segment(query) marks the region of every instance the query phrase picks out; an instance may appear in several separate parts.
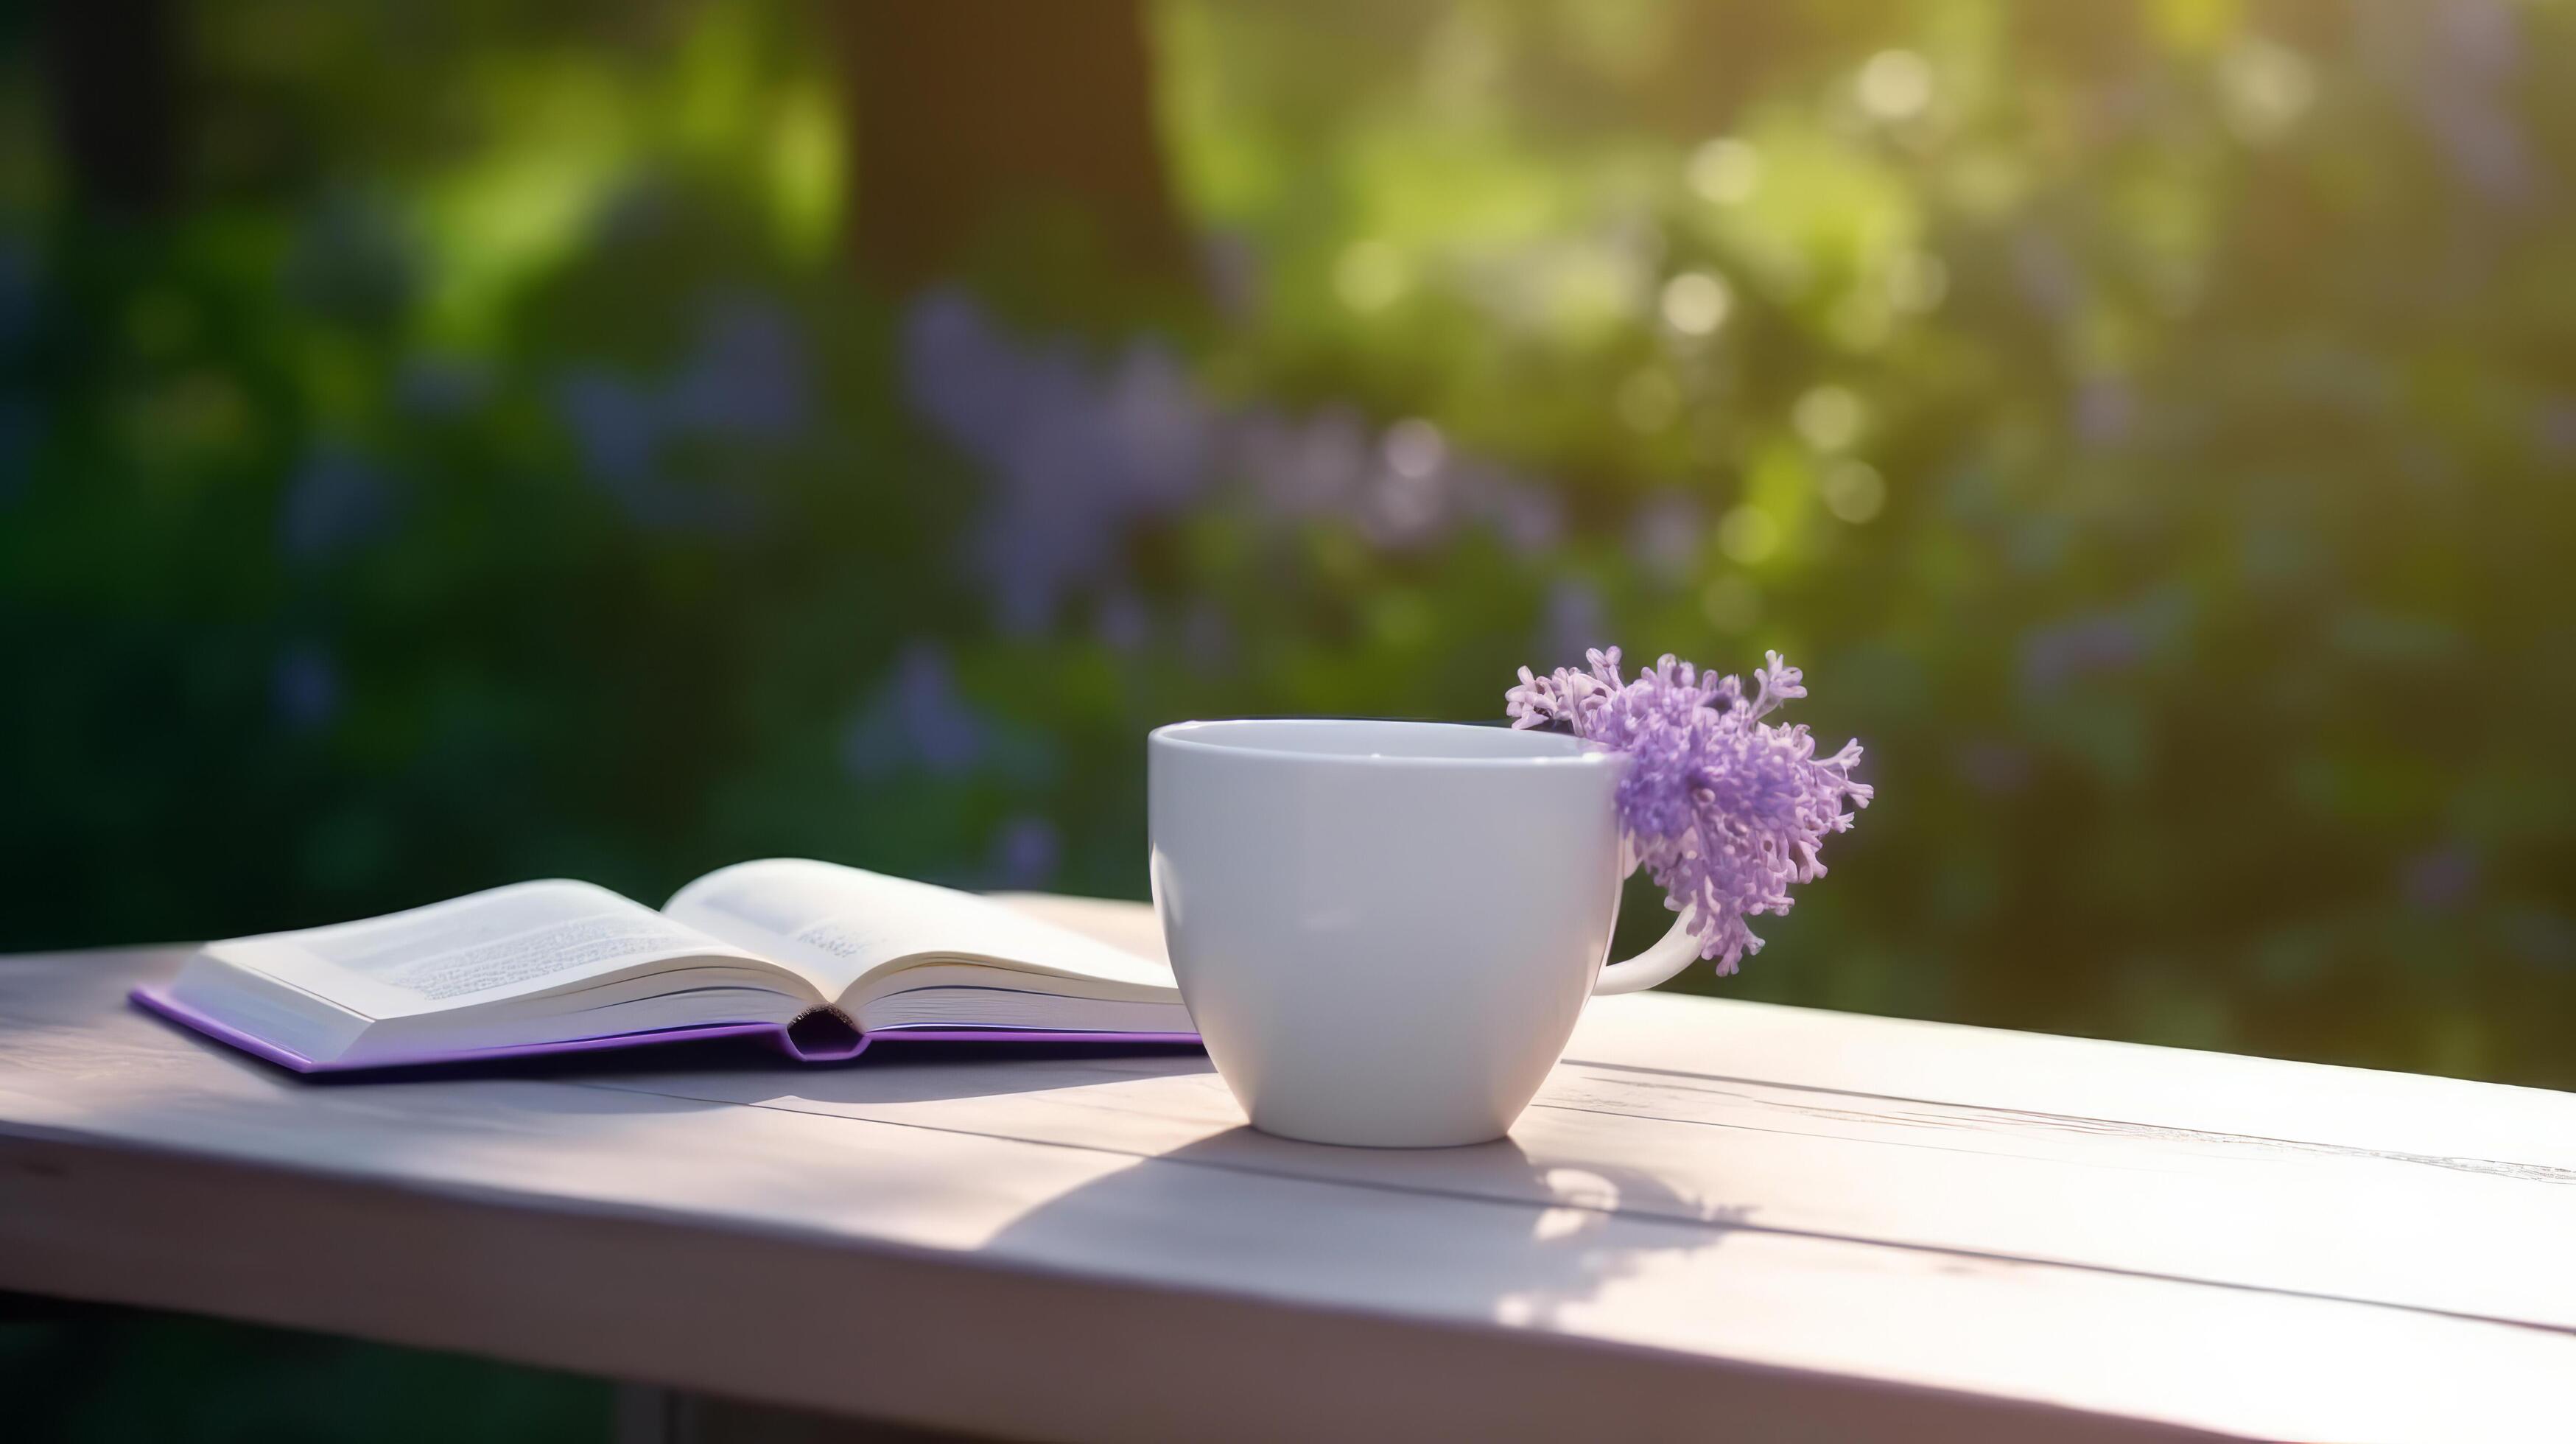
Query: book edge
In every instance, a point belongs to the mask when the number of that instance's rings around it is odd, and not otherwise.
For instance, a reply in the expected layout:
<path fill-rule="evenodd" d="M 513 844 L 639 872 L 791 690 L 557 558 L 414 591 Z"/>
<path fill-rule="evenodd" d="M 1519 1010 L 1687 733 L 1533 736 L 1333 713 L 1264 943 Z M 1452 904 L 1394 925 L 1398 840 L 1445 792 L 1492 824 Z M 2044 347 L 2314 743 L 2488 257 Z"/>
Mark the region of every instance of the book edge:
<path fill-rule="evenodd" d="M 1001 1028 L 900 1028 L 859 1034 L 849 1046 L 809 1051 L 795 1044 L 786 1025 L 759 1023 L 705 1025 L 484 1049 L 438 1050 L 351 1063 L 316 1061 L 239 1030 L 172 996 L 156 984 L 135 987 L 128 996 L 135 1005 L 244 1052 L 297 1073 L 352 1072 L 498 1060 L 520 1057 L 653 1046 L 666 1043 L 733 1037 L 760 1037 L 789 1057 L 803 1063 L 837 1062 L 857 1057 L 879 1038 L 917 1041 L 1046 1043 L 1067 1042 L 1170 1045 L 1201 1045 L 1198 1033 L 1112 1033 Z"/>

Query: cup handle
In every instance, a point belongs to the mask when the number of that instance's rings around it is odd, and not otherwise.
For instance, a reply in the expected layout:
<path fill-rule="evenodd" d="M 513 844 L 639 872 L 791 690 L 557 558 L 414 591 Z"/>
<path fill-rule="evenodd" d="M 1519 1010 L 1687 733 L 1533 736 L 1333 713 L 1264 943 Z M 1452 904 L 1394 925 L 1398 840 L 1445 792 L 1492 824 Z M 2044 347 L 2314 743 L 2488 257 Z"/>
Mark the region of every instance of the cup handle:
<path fill-rule="evenodd" d="M 1700 959 L 1700 939 L 1687 925 L 1687 918 L 1678 916 L 1665 936 L 1635 958 L 1604 965 L 1592 993 L 1596 996 L 1648 990 L 1682 972 Z"/>

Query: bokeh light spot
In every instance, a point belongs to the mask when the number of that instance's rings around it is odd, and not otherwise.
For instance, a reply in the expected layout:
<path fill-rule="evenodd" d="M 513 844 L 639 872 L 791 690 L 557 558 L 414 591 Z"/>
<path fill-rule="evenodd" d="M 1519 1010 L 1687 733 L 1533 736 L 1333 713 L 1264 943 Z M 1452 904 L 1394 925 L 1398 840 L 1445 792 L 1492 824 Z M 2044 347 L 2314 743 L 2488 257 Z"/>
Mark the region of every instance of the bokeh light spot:
<path fill-rule="evenodd" d="M 1733 508 L 1721 520 L 1718 531 L 1719 548 L 1730 558 L 1743 565 L 1757 565 L 1771 557 L 1778 547 L 1780 540 L 1780 526 L 1768 513 L 1757 507 L 1746 505 Z"/>
<path fill-rule="evenodd" d="M 1445 439 L 1437 426 L 1422 418 L 1410 418 L 1399 422 L 1389 429 L 1383 444 L 1385 460 L 1390 469 L 1400 476 L 1418 480 L 1433 475 L 1443 464 L 1447 451 Z"/>
<path fill-rule="evenodd" d="M 2249 38 L 2230 48 L 2218 64 L 2218 89 L 2228 127 L 2242 140 L 2257 144 L 2274 140 L 2286 132 L 2313 104 L 2317 85 L 2312 64 L 2299 52 L 2269 41 Z"/>
<path fill-rule="evenodd" d="M 1841 386 L 1827 385 L 1808 390 L 1794 405 L 1792 420 L 1798 435 L 1818 451 L 1840 451 L 1850 446 L 1858 437 L 1864 420 L 1861 402 L 1855 394 Z"/>
<path fill-rule="evenodd" d="M 1732 307 L 1732 295 L 1724 280 L 1705 272 L 1685 272 L 1669 280 L 1662 291 L 1661 310 L 1665 321 L 1674 331 L 1687 336 L 1705 336 L 1712 333 L 1724 322 Z"/>
<path fill-rule="evenodd" d="M 1879 52 L 1864 64 L 1856 82 L 1856 95 L 1864 111 L 1880 121 L 1901 121 L 1920 115 L 1931 102 L 1934 85 L 1933 69 L 1923 57 L 1908 50 L 1892 49 Z"/>
<path fill-rule="evenodd" d="M 1828 469 L 1821 482 L 1822 497 L 1827 508 L 1837 519 L 1857 525 L 1871 521 L 1883 508 L 1886 497 L 1885 483 L 1879 472 L 1864 462 L 1846 459 Z"/>
<path fill-rule="evenodd" d="M 1379 312 L 1396 302 L 1411 285 L 1404 257 L 1391 245 L 1381 241 L 1363 240 L 1344 248 L 1335 266 L 1333 280 L 1336 295 L 1352 310 L 1363 313 Z"/>
<path fill-rule="evenodd" d="M 1719 137 L 1702 144 L 1691 154 L 1686 173 L 1691 188 L 1704 199 L 1716 205 L 1737 205 L 1751 198 L 1760 181 L 1762 168 L 1760 152 L 1752 143 L 1731 137 Z"/>

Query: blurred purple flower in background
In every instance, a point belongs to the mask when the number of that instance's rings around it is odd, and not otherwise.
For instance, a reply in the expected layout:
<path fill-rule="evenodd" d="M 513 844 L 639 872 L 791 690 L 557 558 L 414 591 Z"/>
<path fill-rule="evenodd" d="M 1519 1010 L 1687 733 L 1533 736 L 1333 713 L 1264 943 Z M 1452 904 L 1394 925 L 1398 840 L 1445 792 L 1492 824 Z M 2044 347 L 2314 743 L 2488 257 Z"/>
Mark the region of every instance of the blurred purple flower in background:
<path fill-rule="evenodd" d="M 855 779 L 873 780 L 915 767 L 937 776 L 952 776 L 973 768 L 987 750 L 989 724 L 957 691 L 947 650 L 934 641 L 917 641 L 905 647 L 883 687 L 866 702 L 844 733 L 841 755 L 844 770 Z"/>
<path fill-rule="evenodd" d="M 1678 490 L 1665 490 L 1648 499 L 1631 518 L 1628 554 L 1653 578 L 1669 586 L 1687 579 L 1699 558 L 1706 531 L 1706 517 L 1697 500 Z"/>
<path fill-rule="evenodd" d="M 774 444 L 792 439 L 808 423 L 810 384 L 804 353 L 785 314 L 766 301 L 731 295 L 706 302 L 692 353 L 666 381 L 643 382 L 594 366 L 575 367 L 560 375 L 555 388 L 556 406 L 591 480 L 617 500 L 637 523 L 658 528 L 742 532 L 756 517 L 755 498 L 741 489 L 678 474 L 666 464 L 671 444 L 695 439 Z"/>
<path fill-rule="evenodd" d="M 2073 431 L 2085 444 L 2099 448 L 2111 447 L 2127 439 L 2133 431 L 2138 407 L 2135 390 L 2119 378 L 2098 376 L 2086 379 L 2079 388 L 2075 399 Z"/>
<path fill-rule="evenodd" d="M 1552 491 L 1504 471 L 1480 469 L 1467 491 L 1474 513 L 1491 524 L 1507 545 L 1522 555 L 1539 553 L 1554 545 L 1564 530 L 1563 506 Z"/>
<path fill-rule="evenodd" d="M 1512 549 L 1525 554 L 1553 544 L 1561 528 L 1561 508 L 1552 493 L 1498 467 L 1461 455 L 1436 425 L 1420 417 L 1400 420 L 1373 439 L 1356 411 L 1336 405 L 1296 421 L 1262 409 L 1232 420 L 1225 433 L 1228 463 L 1248 480 L 1256 504 L 1279 520 L 1336 519 L 1353 525 L 1374 544 L 1390 550 L 1409 550 L 1437 543 L 1469 522 L 1490 526 Z"/>
<path fill-rule="evenodd" d="M 1390 427 L 1380 441 L 1378 463 L 1369 476 L 1360 519 L 1363 532 L 1380 545 L 1397 549 L 1425 542 L 1443 530 L 1453 498 L 1447 441 L 1434 423 L 1411 417 Z"/>
<path fill-rule="evenodd" d="M 2365 11 L 2365 37 L 2380 69 L 2408 96 L 2429 136 L 2476 193 L 2497 206 L 2515 206 L 2530 202 L 2544 181 L 2541 166 L 2507 102 L 2521 58 L 2521 20 L 2512 6 L 2496 0 L 2447 0 L 2439 5 L 2379 4 Z"/>
<path fill-rule="evenodd" d="M 443 419 L 462 416 L 480 407 L 491 396 L 494 381 L 489 371 L 478 363 L 456 357 L 416 356 L 405 359 L 393 382 L 393 393 L 397 406 L 412 416 L 427 419 Z"/>
<path fill-rule="evenodd" d="M 752 297 L 728 296 L 707 304 L 693 353 L 670 385 L 667 403 L 679 426 L 762 440 L 782 440 L 805 427 L 808 413 L 808 379 L 803 351 L 788 317 L 776 306 Z"/>
<path fill-rule="evenodd" d="M 1221 316 L 1238 323 L 1252 319 L 1259 305 L 1262 293 L 1261 261 L 1249 237 L 1238 231 L 1218 229 L 1207 232 L 1199 244 L 1200 270 L 1209 295 Z"/>
<path fill-rule="evenodd" d="M 2187 646 L 2199 604 L 2187 587 L 2168 583 L 2135 596 L 2118 607 L 2073 614 L 2026 629 L 2019 642 L 2018 659 L 2022 686 L 2026 692 L 2038 696 L 2056 692 L 2079 679 L 2136 670 L 2155 657 L 2171 657 Z"/>
<path fill-rule="evenodd" d="M 1751 915 L 1787 913 L 1794 902 L 1787 889 L 1825 875 L 1820 853 L 1825 835 L 1849 830 L 1855 819 L 1842 806 L 1868 807 L 1874 790 L 1849 776 L 1863 754 L 1857 740 L 1820 759 L 1806 727 L 1761 721 L 1787 701 L 1805 696 L 1801 672 L 1770 651 L 1749 700 L 1736 677 L 1701 672 L 1667 654 L 1631 682 L 1621 679 L 1619 650 L 1587 652 L 1588 672 L 1564 667 L 1541 679 L 1524 666 L 1505 700 L 1515 729 L 1561 723 L 1576 735 L 1626 753 L 1631 761 L 1616 790 L 1621 823 L 1636 858 L 1667 891 L 1667 906 L 1683 915 L 1721 975 L 1736 971 L 1742 958 L 1764 946 L 1744 922 Z"/>
<path fill-rule="evenodd" d="M 2012 270 L 2019 293 L 2032 308 L 2053 319 L 2071 315 L 2082 298 L 2083 278 L 2076 260 L 2055 237 L 2033 226 L 2025 226 L 2014 235 L 2011 251 Z"/>
<path fill-rule="evenodd" d="M 2565 970 L 2576 966 L 2576 922 L 2561 914 L 2540 907 L 2518 907 L 2504 910 L 2498 919 L 2499 929 L 2514 950 L 2527 962 L 2553 970 Z"/>
<path fill-rule="evenodd" d="M 1121 589 L 1104 598 L 1094 615 L 1094 631 L 1101 643 L 1117 653 L 1132 654 L 1142 652 L 1149 643 L 1151 634 L 1151 616 L 1145 604 L 1134 592 Z"/>
<path fill-rule="evenodd" d="M 651 477 L 660 443 L 661 423 L 655 406 L 639 386 L 595 368 L 578 368 L 564 375 L 555 387 L 558 408 L 581 455 L 582 464 L 595 480 L 618 486 L 638 485 Z"/>
<path fill-rule="evenodd" d="M 2400 888 L 2409 905 L 2423 912 L 2438 913 L 2456 911 L 2472 896 L 2482 872 L 2477 854 L 2463 843 L 2452 841 L 2419 854 L 2405 863 Z"/>
<path fill-rule="evenodd" d="M 1191 604 L 1185 612 L 1180 631 L 1180 656 L 1189 667 L 1202 674 L 1222 670 L 1235 656 L 1235 636 L 1221 609 L 1208 600 L 1202 599 Z"/>
<path fill-rule="evenodd" d="M 987 510 L 969 543 L 969 561 L 991 587 L 1000 624 L 1023 636 L 1050 627 L 1075 593 L 1118 580 L 1128 538 L 1142 524 L 1174 514 L 1206 495 L 1223 475 L 1241 478 L 1257 514 L 1278 521 L 1329 519 L 1352 525 L 1377 546 L 1400 551 L 1434 543 L 1465 522 L 1483 522 L 1523 553 L 1552 544 L 1562 524 L 1557 501 L 1543 488 L 1459 454 L 1433 422 L 1409 417 L 1375 435 L 1352 408 L 1326 407 L 1301 418 L 1259 408 L 1231 415 L 1203 398 L 1172 351 L 1150 339 L 1131 341 L 1101 368 L 1091 367 L 1070 345 L 1023 342 L 1005 333 L 972 297 L 941 290 L 916 303 L 903 328 L 903 368 L 912 405 L 953 447 L 985 468 L 994 485 Z"/>
<path fill-rule="evenodd" d="M 277 522 L 279 547 L 291 560 L 307 563 L 324 561 L 381 533 L 393 519 L 392 484 L 371 464 L 348 448 L 326 443 L 315 447 L 291 478 L 282 499 Z"/>
<path fill-rule="evenodd" d="M 271 708 L 282 725 L 296 733 L 311 733 L 326 727 L 338 714 L 342 690 L 338 671 L 327 651 L 314 642 L 298 641 L 283 647 L 271 668 Z"/>
<path fill-rule="evenodd" d="M 2576 398 L 2560 396 L 2542 403 L 2535 424 L 2536 437 L 2539 445 L 2558 455 L 2576 455 Z"/>
<path fill-rule="evenodd" d="M 2031 756 L 2026 748 L 2002 741 L 1980 740 L 1960 745 L 1952 759 L 1958 775 L 1977 791 L 2000 796 L 2018 793 L 2029 784 L 2032 768 Z"/>
<path fill-rule="evenodd" d="M 1593 640 L 1601 636 L 1608 626 L 1607 606 L 1598 589 L 1579 577 L 1560 577 L 1550 585 L 1536 646 L 1542 660 L 1583 656 Z"/>
<path fill-rule="evenodd" d="M 2020 669 L 2025 689 L 2041 693 L 2056 691 L 2077 677 L 2125 670 L 2137 665 L 2146 653 L 2146 641 L 2136 621 L 2121 613 L 2101 613 L 2072 618 L 2032 630 L 2023 637 L 2020 650 Z"/>
<path fill-rule="evenodd" d="M 1368 433 L 1360 415 L 1348 407 L 1328 407 L 1300 420 L 1262 409 L 1249 412 L 1237 421 L 1234 438 L 1236 456 L 1253 486 L 1256 500 L 1272 514 L 1294 520 L 1343 513 L 1353 504 L 1360 484 L 1370 466 Z"/>
<path fill-rule="evenodd" d="M 1103 377 L 1093 377 L 1067 347 L 1022 349 L 1001 333 L 973 300 L 953 291 L 926 297 L 907 318 L 903 340 L 904 371 L 913 404 L 951 444 L 986 467 L 997 490 L 970 547 L 971 562 L 994 590 L 998 618 L 1005 629 L 1025 635 L 1051 625 L 1068 593 L 1113 571 L 1128 529 L 1139 520 L 1167 514 L 1193 498 L 1206 482 L 1211 419 L 1173 356 L 1151 341 L 1131 343 Z"/>
<path fill-rule="evenodd" d="M 1053 879 L 1060 864 L 1062 851 L 1061 839 L 1055 825 L 1042 815 L 1024 814 L 1007 819 L 995 836 L 987 869 L 993 887 L 1022 890 L 1041 888 Z"/>

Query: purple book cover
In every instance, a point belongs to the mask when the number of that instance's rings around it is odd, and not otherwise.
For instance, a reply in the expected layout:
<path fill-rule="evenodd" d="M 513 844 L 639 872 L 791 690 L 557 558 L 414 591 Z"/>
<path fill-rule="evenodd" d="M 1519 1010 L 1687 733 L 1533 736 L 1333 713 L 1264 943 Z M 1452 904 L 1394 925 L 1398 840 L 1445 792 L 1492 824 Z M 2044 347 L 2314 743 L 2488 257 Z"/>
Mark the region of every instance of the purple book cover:
<path fill-rule="evenodd" d="M 149 985 L 136 988 L 130 996 L 136 1004 L 245 1052 L 299 1073 L 350 1072 L 627 1048 L 718 1038 L 762 1038 L 790 1058 L 809 1063 L 835 1062 L 857 1057 L 878 1039 L 1031 1043 L 1077 1042 L 1110 1045 L 1199 1044 L 1196 1033 L 1119 1033 L 1008 1028 L 900 1028 L 865 1034 L 842 1028 L 843 1037 L 815 1046 L 795 1038 L 792 1026 L 757 1022 L 693 1026 L 493 1048 L 440 1051 L 357 1062 L 317 1062 L 225 1024 Z"/>

